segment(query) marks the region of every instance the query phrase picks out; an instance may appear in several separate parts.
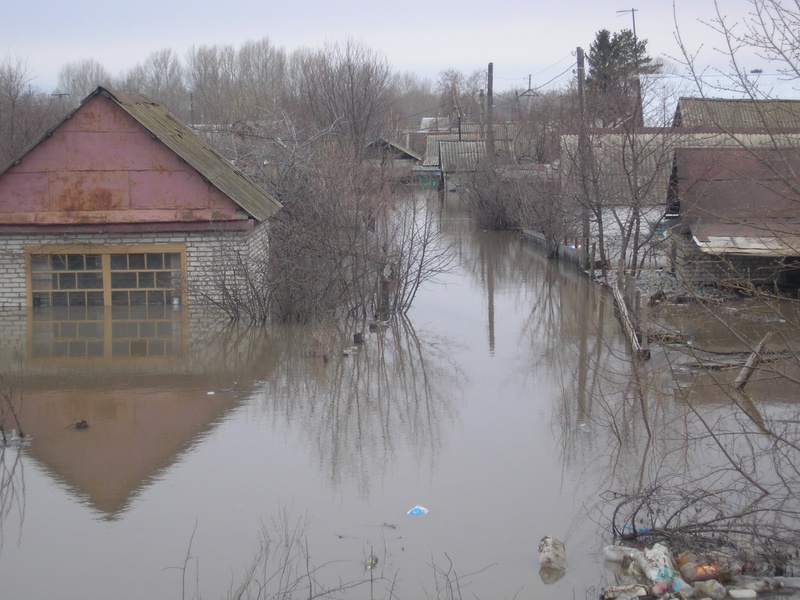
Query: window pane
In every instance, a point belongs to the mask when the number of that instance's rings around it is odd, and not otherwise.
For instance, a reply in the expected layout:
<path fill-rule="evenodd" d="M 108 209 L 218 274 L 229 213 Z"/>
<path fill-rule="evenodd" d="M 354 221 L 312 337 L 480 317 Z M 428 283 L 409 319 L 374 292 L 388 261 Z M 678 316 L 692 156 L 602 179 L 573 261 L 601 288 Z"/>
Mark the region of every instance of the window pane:
<path fill-rule="evenodd" d="M 145 269 L 145 254 L 129 254 L 128 256 L 129 270 L 137 269 L 141 270 Z"/>
<path fill-rule="evenodd" d="M 87 297 L 86 301 L 88 306 L 103 306 L 104 303 L 103 292 L 87 292 Z"/>
<path fill-rule="evenodd" d="M 126 270 L 128 267 L 127 258 L 127 254 L 110 254 L 110 268 L 113 270 Z"/>
<path fill-rule="evenodd" d="M 130 305 L 143 305 L 147 303 L 146 292 L 140 291 L 131 291 L 130 294 Z"/>
<path fill-rule="evenodd" d="M 68 306 L 67 297 L 67 292 L 53 292 L 51 296 L 52 300 L 52 306 Z"/>
<path fill-rule="evenodd" d="M 148 300 L 148 304 L 153 305 L 165 305 L 164 291 L 151 291 L 147 292 Z"/>
<path fill-rule="evenodd" d="M 180 270 L 181 266 L 181 255 L 178 253 L 166 253 L 165 256 L 165 268 L 176 270 Z"/>
<path fill-rule="evenodd" d="M 52 270 L 66 270 L 67 264 L 67 255 L 52 255 L 51 258 L 52 266 Z"/>
<path fill-rule="evenodd" d="M 147 271 L 138 273 L 138 287 L 141 288 L 150 288 L 150 289 L 155 287 L 155 273 L 151 271 Z"/>
<path fill-rule="evenodd" d="M 172 288 L 172 273 L 163 271 L 156 273 L 156 280 L 155 287 L 160 288 Z"/>
<path fill-rule="evenodd" d="M 160 253 L 156 254 L 146 254 L 146 264 L 148 270 L 160 270 L 164 268 L 164 255 Z"/>
<path fill-rule="evenodd" d="M 43 307 L 50 306 L 50 293 L 32 293 L 32 303 L 34 307 Z"/>
<path fill-rule="evenodd" d="M 97 254 L 93 254 L 89 255 L 85 255 L 86 270 L 94 270 L 98 271 L 102 270 L 102 259 L 101 255 Z"/>
<path fill-rule="evenodd" d="M 68 270 L 84 270 L 84 259 L 83 255 L 77 254 L 71 254 L 67 256 L 67 266 Z"/>
<path fill-rule="evenodd" d="M 77 274 L 77 285 L 78 289 L 102 289 L 103 280 L 101 272 L 86 272 Z"/>
<path fill-rule="evenodd" d="M 86 306 L 86 297 L 84 292 L 69 292 L 69 298 L 70 306 Z"/>
<path fill-rule="evenodd" d="M 73 273 L 60 273 L 58 276 L 58 289 L 66 290 L 67 289 L 76 289 L 76 275 Z"/>
<path fill-rule="evenodd" d="M 115 291 L 111 293 L 111 302 L 113 306 L 123 306 L 127 307 L 129 304 L 129 299 L 128 292 L 121 292 Z"/>
<path fill-rule="evenodd" d="M 41 271 L 50 269 L 50 259 L 49 255 L 31 255 L 30 258 L 32 271 Z"/>
<path fill-rule="evenodd" d="M 44 290 L 53 289 L 53 283 L 56 276 L 52 274 L 48 273 L 35 273 L 31 275 L 31 286 L 33 290 Z"/>
<path fill-rule="evenodd" d="M 128 272 L 111 272 L 111 289 L 136 288 L 136 273 Z"/>

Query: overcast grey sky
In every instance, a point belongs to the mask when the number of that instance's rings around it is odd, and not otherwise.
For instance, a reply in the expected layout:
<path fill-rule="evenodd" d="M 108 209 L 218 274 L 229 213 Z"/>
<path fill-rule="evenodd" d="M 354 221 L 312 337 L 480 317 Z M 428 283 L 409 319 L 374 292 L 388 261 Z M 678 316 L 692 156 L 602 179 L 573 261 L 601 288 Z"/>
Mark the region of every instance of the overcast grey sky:
<path fill-rule="evenodd" d="M 648 0 L 441 0 L 434 2 L 411 0 L 404 2 L 293 0 L 272 1 L 240 0 L 228 2 L 216 0 L 137 0 L 129 2 L 77 0 L 11 0 L 0 22 L 0 58 L 21 59 L 36 78 L 33 83 L 46 91 L 55 89 L 58 72 L 64 63 L 94 58 L 116 77 L 144 59 L 152 52 L 170 47 L 182 57 L 191 46 L 230 44 L 237 48 L 246 41 L 265 38 L 289 52 L 298 48 L 315 48 L 350 37 L 383 54 L 396 72 L 409 71 L 434 80 L 440 71 L 452 68 L 468 73 L 494 63 L 495 88 L 527 87 L 529 74 L 534 88 L 565 82 L 571 77 L 578 45 L 587 51 L 597 31 L 604 28 L 613 32 L 632 27 L 631 9 L 635 9 L 636 36 L 647 39 L 651 57 L 678 56 L 673 8 L 685 43 L 694 50 L 705 44 L 703 61 L 720 63 L 712 48 L 716 41 L 710 30 L 698 21 L 713 18 L 713 0 L 673 0 Z M 731 20 L 740 20 L 749 6 L 749 0 L 719 0 L 719 4 Z M 752 68 L 765 67 L 754 62 Z"/>

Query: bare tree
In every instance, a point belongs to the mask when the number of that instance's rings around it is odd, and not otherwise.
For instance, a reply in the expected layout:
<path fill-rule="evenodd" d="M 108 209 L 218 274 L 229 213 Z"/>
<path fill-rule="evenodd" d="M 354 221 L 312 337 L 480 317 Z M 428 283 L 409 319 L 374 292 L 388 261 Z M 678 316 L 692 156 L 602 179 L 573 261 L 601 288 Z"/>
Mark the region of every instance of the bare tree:
<path fill-rule="evenodd" d="M 0 165 L 3 165 L 17 156 L 49 127 L 63 113 L 59 100 L 36 89 L 33 84 L 34 78 L 22 60 L 6 57 L 0 64 L 0 141 Z"/>
<path fill-rule="evenodd" d="M 58 93 L 68 95 L 70 104 L 75 107 L 89 94 L 99 86 L 109 86 L 112 81 L 111 75 L 100 63 L 93 59 L 88 59 L 80 61 L 67 63 L 61 69 L 58 76 Z"/>
<path fill-rule="evenodd" d="M 300 114 L 307 118 L 310 125 L 319 130 L 330 128 L 336 135 L 335 139 L 340 148 L 345 148 L 356 158 L 360 157 L 365 145 L 377 137 L 387 119 L 385 111 L 391 88 L 391 73 L 388 63 L 381 55 L 349 39 L 342 44 L 327 45 L 323 50 L 298 52 L 292 56 L 294 99 Z"/>
<path fill-rule="evenodd" d="M 163 49 L 150 54 L 144 62 L 136 65 L 123 77 L 116 83 L 117 87 L 140 93 L 161 104 L 174 114 L 180 118 L 188 120 L 189 114 L 189 97 L 183 82 L 184 76 L 183 67 L 178 57 L 172 49 Z"/>

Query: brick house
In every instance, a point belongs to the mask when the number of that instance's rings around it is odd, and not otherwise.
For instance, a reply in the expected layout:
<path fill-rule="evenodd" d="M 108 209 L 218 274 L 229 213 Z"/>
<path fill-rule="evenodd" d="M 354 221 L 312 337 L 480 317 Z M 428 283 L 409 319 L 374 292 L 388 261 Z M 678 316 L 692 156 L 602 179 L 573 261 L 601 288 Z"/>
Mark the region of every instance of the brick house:
<path fill-rule="evenodd" d="M 99 87 L 74 110 L 0 173 L 0 306 L 57 307 L 191 304 L 199 300 L 198 290 L 209 290 L 209 277 L 220 266 L 214 262 L 214 247 L 222 236 L 237 243 L 265 246 L 268 218 L 281 208 L 279 203 L 245 176 L 161 106 L 135 93 L 113 91 Z"/>

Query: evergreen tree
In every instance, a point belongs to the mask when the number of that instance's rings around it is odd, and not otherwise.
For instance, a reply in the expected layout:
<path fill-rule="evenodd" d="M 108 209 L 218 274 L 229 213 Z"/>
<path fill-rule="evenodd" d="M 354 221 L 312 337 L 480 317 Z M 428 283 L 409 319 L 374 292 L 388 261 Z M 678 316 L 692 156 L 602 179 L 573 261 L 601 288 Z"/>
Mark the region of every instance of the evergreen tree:
<path fill-rule="evenodd" d="M 647 40 L 637 39 L 631 31 L 626 29 L 613 34 L 604 28 L 596 34 L 595 41 L 591 44 L 588 56 L 589 72 L 586 82 L 586 88 L 589 99 L 590 116 L 595 120 L 599 120 L 603 126 L 617 125 L 633 118 L 640 124 L 642 118 L 639 75 L 657 73 L 661 68 L 661 63 L 654 63 L 652 58 L 647 54 Z"/>

